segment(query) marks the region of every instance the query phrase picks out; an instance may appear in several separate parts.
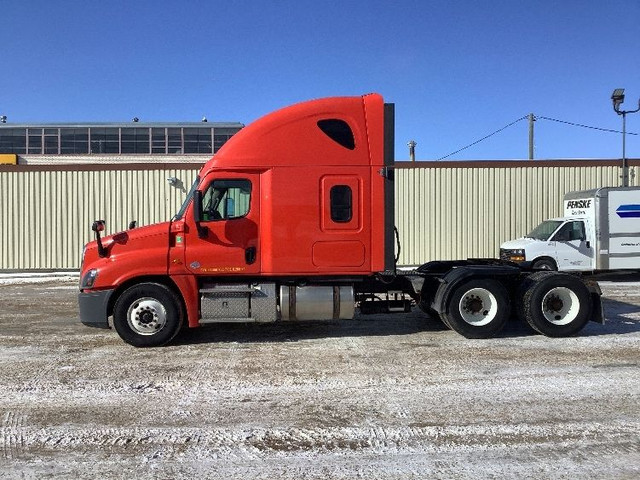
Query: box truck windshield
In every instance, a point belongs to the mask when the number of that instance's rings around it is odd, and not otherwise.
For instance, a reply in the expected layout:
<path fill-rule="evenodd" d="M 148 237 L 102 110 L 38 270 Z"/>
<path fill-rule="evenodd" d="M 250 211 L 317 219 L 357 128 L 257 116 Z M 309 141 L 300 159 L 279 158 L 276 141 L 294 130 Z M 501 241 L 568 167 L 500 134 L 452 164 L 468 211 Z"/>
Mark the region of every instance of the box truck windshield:
<path fill-rule="evenodd" d="M 550 237 L 557 229 L 563 222 L 559 220 L 546 220 L 539 224 L 532 232 L 525 236 L 526 238 L 530 238 L 544 241 L 548 240 Z"/>

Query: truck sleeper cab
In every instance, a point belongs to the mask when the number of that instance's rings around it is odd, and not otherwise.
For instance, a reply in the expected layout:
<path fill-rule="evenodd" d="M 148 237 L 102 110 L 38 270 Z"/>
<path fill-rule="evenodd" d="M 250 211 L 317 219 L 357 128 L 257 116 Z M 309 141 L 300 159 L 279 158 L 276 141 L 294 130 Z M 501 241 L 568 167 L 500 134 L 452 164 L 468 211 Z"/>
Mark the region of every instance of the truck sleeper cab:
<path fill-rule="evenodd" d="M 394 107 L 375 94 L 358 97 L 336 97 L 301 103 L 272 113 L 246 127 L 229 140 L 201 170 L 178 213 L 170 222 L 136 228 L 102 238 L 104 221 L 93 222 L 96 239 L 84 248 L 79 294 L 80 320 L 86 325 L 109 328 L 111 324 L 125 341 L 137 347 L 158 346 L 170 342 L 183 326 L 193 327 L 218 322 L 260 322 L 345 319 L 353 318 L 357 306 L 363 314 L 405 312 L 415 304 L 441 318 L 451 328 L 470 338 L 485 338 L 496 335 L 510 317 L 518 295 L 528 299 L 517 312 L 537 330 L 551 336 L 575 334 L 598 311 L 598 288 L 559 274 L 532 275 L 515 265 L 497 261 L 430 262 L 411 272 L 396 271 L 393 185 Z"/>

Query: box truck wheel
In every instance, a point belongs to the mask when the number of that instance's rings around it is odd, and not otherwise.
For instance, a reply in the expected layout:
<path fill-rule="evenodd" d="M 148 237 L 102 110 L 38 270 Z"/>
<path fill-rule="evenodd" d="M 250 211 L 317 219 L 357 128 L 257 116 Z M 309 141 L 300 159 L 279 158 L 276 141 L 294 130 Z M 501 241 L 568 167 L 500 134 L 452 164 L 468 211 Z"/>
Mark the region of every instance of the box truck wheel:
<path fill-rule="evenodd" d="M 538 270 L 557 271 L 557 266 L 554 260 L 547 258 L 542 258 L 533 262 L 532 267 L 534 270 Z"/>
<path fill-rule="evenodd" d="M 591 298 L 587 286 L 578 278 L 568 274 L 548 272 L 536 272 L 527 279 L 522 298 L 522 303 L 519 309 L 520 316 L 535 330 L 544 335 L 552 337 L 561 337 L 573 335 L 582 329 L 589 320 L 591 313 Z"/>
<path fill-rule="evenodd" d="M 444 323 L 457 332 L 468 338 L 489 338 L 495 336 L 504 326 L 510 316 L 510 307 L 509 296 L 504 286 L 495 280 L 487 279 L 473 279 L 465 282 L 456 287 L 449 299 L 446 306 L 446 312 L 440 315 Z"/>
<path fill-rule="evenodd" d="M 136 347 L 150 347 L 163 345 L 172 340 L 181 328 L 183 321 L 183 315 L 180 303 L 175 294 L 167 286 L 157 283 L 142 283 L 130 287 L 121 294 L 114 306 L 114 328 L 124 341 Z"/>

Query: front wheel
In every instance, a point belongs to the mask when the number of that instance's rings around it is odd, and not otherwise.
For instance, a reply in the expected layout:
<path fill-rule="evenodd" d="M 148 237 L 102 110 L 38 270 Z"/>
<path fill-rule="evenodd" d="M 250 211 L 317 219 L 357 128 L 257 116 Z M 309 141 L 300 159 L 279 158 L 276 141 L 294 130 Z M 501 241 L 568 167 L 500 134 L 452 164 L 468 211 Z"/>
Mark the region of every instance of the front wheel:
<path fill-rule="evenodd" d="M 547 258 L 543 258 L 533 262 L 532 267 L 535 271 L 536 270 L 557 271 L 557 266 L 555 262 L 551 259 Z"/>
<path fill-rule="evenodd" d="M 176 295 L 167 286 L 156 283 L 142 283 L 128 288 L 118 299 L 114 307 L 114 327 L 121 338 L 126 342 L 137 347 L 151 347 L 164 345 L 172 340 L 180 330 L 183 322 L 183 315 L 181 305 Z"/>
<path fill-rule="evenodd" d="M 458 286 L 448 300 L 446 311 L 440 315 L 444 323 L 454 330 L 467 338 L 489 338 L 495 336 L 504 326 L 510 317 L 510 303 L 508 293 L 503 285 L 495 280 L 487 279 L 472 279 Z"/>
<path fill-rule="evenodd" d="M 566 274 L 547 272 L 538 272 L 528 277 L 522 296 L 522 303 L 520 309 L 520 316 L 535 330 L 544 335 L 552 337 L 561 337 L 573 335 L 582 329 L 589 320 L 592 311 L 590 294 L 588 288 L 579 278 Z"/>

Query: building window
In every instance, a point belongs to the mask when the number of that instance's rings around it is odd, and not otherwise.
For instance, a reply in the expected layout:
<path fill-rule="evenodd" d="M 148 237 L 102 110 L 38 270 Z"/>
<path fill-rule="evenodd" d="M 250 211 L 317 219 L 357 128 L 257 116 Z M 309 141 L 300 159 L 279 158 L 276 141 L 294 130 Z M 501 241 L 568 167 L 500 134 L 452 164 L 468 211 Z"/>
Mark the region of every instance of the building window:
<path fill-rule="evenodd" d="M 116 153 L 120 153 L 119 134 L 119 128 L 107 128 L 93 127 L 90 129 L 91 139 L 91 154 Z"/>
<path fill-rule="evenodd" d="M 60 154 L 88 154 L 88 128 L 60 128 Z M 31 136 L 29 145 L 31 150 Z"/>
<path fill-rule="evenodd" d="M 202 153 L 202 154 L 206 153 L 210 154 L 213 153 L 212 144 L 212 137 L 211 128 L 184 128 L 184 154 Z"/>
<path fill-rule="evenodd" d="M 168 142 L 167 140 L 168 149 L 167 153 L 172 154 L 183 154 L 182 139 L 182 128 L 167 128 L 167 134 Z"/>
<path fill-rule="evenodd" d="M 330 191 L 330 199 L 331 217 L 332 221 L 339 223 L 346 223 L 352 220 L 352 191 L 350 187 L 346 185 L 334 185 Z"/>
<path fill-rule="evenodd" d="M 230 128 L 214 128 L 214 153 L 218 151 L 235 133 L 237 133 L 238 129 Z"/>
<path fill-rule="evenodd" d="M 147 154 L 150 152 L 149 133 L 149 128 L 121 128 L 121 153 L 126 154 Z"/>
<path fill-rule="evenodd" d="M 44 128 L 44 154 L 59 154 L 59 132 L 58 128 Z"/>
<path fill-rule="evenodd" d="M 166 128 L 152 128 L 152 153 L 159 154 L 166 154 Z"/>
<path fill-rule="evenodd" d="M 0 153 L 9 153 L 22 154 L 26 153 L 26 128 L 10 128 L 4 129 L 4 128 L 0 130 Z"/>
<path fill-rule="evenodd" d="M 30 128 L 27 130 L 28 140 L 28 154 L 42 154 L 42 146 L 43 128 Z"/>
<path fill-rule="evenodd" d="M 182 127 L 159 127 L 127 126 L 123 127 L 91 126 L 42 126 L 25 128 L 11 127 L 0 127 L 0 153 L 63 155 L 109 154 L 206 154 L 210 155 L 216 151 L 238 131 L 237 127 L 186 126 Z"/>

